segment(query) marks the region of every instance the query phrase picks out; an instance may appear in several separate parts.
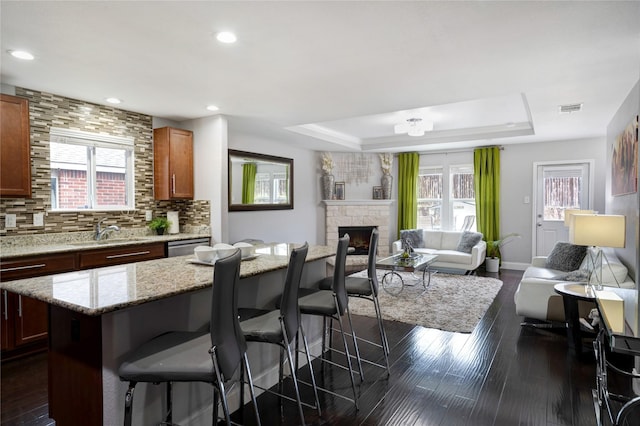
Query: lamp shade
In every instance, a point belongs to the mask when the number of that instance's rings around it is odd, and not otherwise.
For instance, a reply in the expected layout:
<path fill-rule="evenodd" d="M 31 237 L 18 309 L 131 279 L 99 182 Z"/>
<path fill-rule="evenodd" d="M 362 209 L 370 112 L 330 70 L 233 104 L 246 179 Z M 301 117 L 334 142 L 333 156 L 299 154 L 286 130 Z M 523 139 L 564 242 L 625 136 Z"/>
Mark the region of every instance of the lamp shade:
<path fill-rule="evenodd" d="M 578 214 L 572 214 L 570 218 L 569 241 L 574 244 L 578 245 L 621 248 L 625 246 L 625 216 L 621 215 L 600 215 Z"/>
<path fill-rule="evenodd" d="M 593 210 L 589 210 L 571 209 L 565 209 L 564 212 L 564 225 L 567 227 L 571 226 L 570 225 L 571 215 L 578 214 L 592 214 L 597 213 Z"/>

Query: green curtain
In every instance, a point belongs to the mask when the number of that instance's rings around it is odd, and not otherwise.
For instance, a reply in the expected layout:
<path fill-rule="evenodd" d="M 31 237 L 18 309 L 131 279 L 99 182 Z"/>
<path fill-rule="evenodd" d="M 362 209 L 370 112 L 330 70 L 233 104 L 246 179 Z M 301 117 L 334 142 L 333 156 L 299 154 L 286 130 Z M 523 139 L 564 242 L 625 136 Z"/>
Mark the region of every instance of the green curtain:
<path fill-rule="evenodd" d="M 402 153 L 398 155 L 398 226 L 397 231 L 399 236 L 402 229 L 414 229 L 417 225 L 417 187 L 419 168 L 419 153 Z"/>
<path fill-rule="evenodd" d="M 255 184 L 257 167 L 255 163 L 245 163 L 242 167 L 243 172 L 242 189 L 242 204 L 253 204 L 254 202 Z"/>
<path fill-rule="evenodd" d="M 500 147 L 489 147 L 474 150 L 474 180 L 476 207 L 477 225 L 478 231 L 482 233 L 486 241 L 497 241 L 500 237 Z"/>

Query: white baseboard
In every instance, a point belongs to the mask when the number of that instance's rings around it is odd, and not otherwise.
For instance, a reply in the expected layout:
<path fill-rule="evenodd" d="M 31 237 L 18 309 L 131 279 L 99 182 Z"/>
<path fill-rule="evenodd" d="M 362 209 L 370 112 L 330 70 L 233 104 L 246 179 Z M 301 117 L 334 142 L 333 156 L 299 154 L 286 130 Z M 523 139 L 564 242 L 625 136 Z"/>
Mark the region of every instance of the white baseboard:
<path fill-rule="evenodd" d="M 503 261 L 501 265 L 501 269 L 521 270 L 522 271 L 526 270 L 527 267 L 532 266 L 528 263 L 514 262 L 507 262 Z"/>

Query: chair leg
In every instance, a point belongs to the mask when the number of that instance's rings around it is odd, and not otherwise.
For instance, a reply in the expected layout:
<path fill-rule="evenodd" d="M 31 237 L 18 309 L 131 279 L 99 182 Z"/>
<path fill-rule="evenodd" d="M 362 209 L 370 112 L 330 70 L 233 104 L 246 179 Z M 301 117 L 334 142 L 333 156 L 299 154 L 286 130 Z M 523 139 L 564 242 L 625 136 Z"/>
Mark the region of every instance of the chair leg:
<path fill-rule="evenodd" d="M 323 316 L 323 327 L 322 334 L 321 353 L 320 355 L 323 359 L 325 355 L 326 342 L 327 324 L 327 318 Z"/>
<path fill-rule="evenodd" d="M 345 352 L 345 356 L 347 361 L 354 398 L 354 404 L 357 411 L 358 409 L 357 396 L 354 377 L 353 374 L 353 370 L 351 361 L 351 357 L 349 353 L 347 342 L 342 321 L 341 317 L 339 314 L 340 311 L 337 297 L 334 293 L 334 300 L 337 314 L 336 315 L 339 325 L 344 347 Z"/>
<path fill-rule="evenodd" d="M 359 371 L 360 380 L 363 381 L 364 379 L 364 372 L 362 366 L 360 354 L 355 331 L 353 327 L 352 321 L 349 309 L 347 308 L 346 310 L 352 338 L 356 355 Z"/>
<path fill-rule="evenodd" d="M 172 383 L 170 382 L 166 382 L 166 396 L 167 410 L 167 414 L 165 418 L 165 422 L 169 424 L 172 424 Z"/>
<path fill-rule="evenodd" d="M 279 374 L 278 387 L 278 391 L 281 395 L 283 392 L 283 386 L 284 374 L 283 370 L 284 366 L 284 350 L 281 346 L 279 353 Z"/>
<path fill-rule="evenodd" d="M 245 403 L 244 396 L 244 380 L 246 373 L 246 367 L 243 362 L 240 367 L 239 390 L 239 405 L 240 419 L 244 425 L 244 407 Z"/>
<path fill-rule="evenodd" d="M 374 294 L 373 301 L 377 319 L 384 356 L 387 369 L 387 373 L 390 374 L 389 361 L 388 357 L 389 351 L 388 343 L 382 317 L 381 310 L 379 304 L 378 298 Z"/>
<path fill-rule="evenodd" d="M 313 389 L 314 393 L 316 408 L 320 417 L 322 414 L 319 399 L 317 387 L 314 374 L 307 340 L 301 322 L 300 324 L 299 331 L 302 338 L 306 356 Z"/>
<path fill-rule="evenodd" d="M 284 324 L 281 319 L 281 325 L 286 353 L 290 368 L 298 407 L 300 417 L 302 425 L 305 425 L 304 413 L 303 411 L 299 389 L 298 382 L 296 374 L 296 370 L 290 348 L 290 343 L 285 329 Z"/>
<path fill-rule="evenodd" d="M 124 426 L 132 426 L 132 409 L 134 393 L 134 389 L 137 383 L 138 382 L 129 382 L 129 386 L 127 391 L 125 395 L 125 403 L 124 422 Z"/>
<path fill-rule="evenodd" d="M 218 388 L 223 407 L 224 417 L 227 424 L 231 424 L 230 413 L 223 380 L 222 375 L 218 366 L 219 365 L 217 359 L 216 350 L 215 346 L 209 350 L 211 355 L 215 373 L 216 379 L 216 385 Z"/>
<path fill-rule="evenodd" d="M 261 422 L 258 409 L 252 376 L 249 365 L 248 360 L 247 354 L 245 352 L 243 356 L 244 361 L 245 369 L 247 373 L 247 377 L 249 385 L 250 394 L 254 408 L 254 412 L 256 417 L 257 426 L 261 426 Z"/>
<path fill-rule="evenodd" d="M 219 405 L 218 396 L 219 391 L 217 387 L 214 383 L 213 390 L 213 399 L 212 420 L 212 426 L 216 426 L 218 422 L 218 403 Z"/>

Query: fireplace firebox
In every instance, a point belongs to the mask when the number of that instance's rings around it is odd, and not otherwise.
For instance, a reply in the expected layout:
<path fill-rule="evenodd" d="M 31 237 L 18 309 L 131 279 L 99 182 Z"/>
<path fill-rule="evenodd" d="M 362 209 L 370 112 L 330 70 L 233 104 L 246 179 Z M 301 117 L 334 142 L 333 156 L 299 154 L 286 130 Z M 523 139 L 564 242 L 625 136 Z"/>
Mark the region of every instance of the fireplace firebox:
<path fill-rule="evenodd" d="M 376 226 L 348 226 L 342 227 L 341 225 L 338 229 L 339 237 L 343 237 L 345 234 L 349 234 L 350 239 L 348 255 L 368 255 L 369 249 L 369 244 L 372 231 L 378 227 Z"/>

